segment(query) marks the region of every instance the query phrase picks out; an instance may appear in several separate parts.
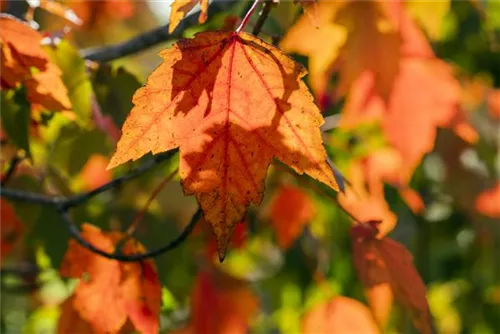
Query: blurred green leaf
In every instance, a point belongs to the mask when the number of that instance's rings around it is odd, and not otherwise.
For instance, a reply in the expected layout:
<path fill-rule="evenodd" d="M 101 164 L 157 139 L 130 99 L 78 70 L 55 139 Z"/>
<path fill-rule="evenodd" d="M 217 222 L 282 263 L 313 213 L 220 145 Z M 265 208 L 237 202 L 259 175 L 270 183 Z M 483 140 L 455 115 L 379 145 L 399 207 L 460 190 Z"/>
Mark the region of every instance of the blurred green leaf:
<path fill-rule="evenodd" d="M 15 146 L 25 151 L 27 157 L 31 158 L 29 133 L 31 109 L 30 105 L 27 100 L 26 94 L 23 88 L 15 90 L 1 90 L 1 111 L 0 115 L 2 124 L 2 128 L 6 133 Z"/>
<path fill-rule="evenodd" d="M 78 124 L 85 128 L 91 127 L 92 103 L 92 98 L 93 94 L 91 82 L 88 77 L 84 59 L 80 57 L 78 50 L 71 45 L 68 41 L 62 40 L 57 46 L 51 47 L 46 47 L 46 51 L 53 62 L 58 65 L 62 72 L 62 79 L 68 90 L 70 100 L 73 106 L 73 110 L 77 117 Z"/>

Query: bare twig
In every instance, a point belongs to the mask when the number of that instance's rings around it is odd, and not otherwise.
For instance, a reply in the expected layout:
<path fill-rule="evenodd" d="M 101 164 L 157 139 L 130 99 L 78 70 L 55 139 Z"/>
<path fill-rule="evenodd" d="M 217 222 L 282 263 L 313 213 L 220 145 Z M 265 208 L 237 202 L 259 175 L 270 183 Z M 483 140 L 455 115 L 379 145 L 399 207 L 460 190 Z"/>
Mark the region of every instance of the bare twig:
<path fill-rule="evenodd" d="M 161 162 L 173 156 L 176 151 L 171 151 L 157 155 L 154 159 L 145 163 L 127 174 L 117 178 L 94 190 L 73 196 L 69 198 L 52 196 L 3 188 L 1 190 L 0 195 L 11 200 L 36 204 L 54 206 L 62 217 L 72 237 L 82 246 L 102 256 L 112 259 L 128 262 L 139 261 L 156 256 L 175 248 L 183 242 L 191 232 L 197 222 L 201 217 L 201 210 L 197 211 L 192 220 L 178 237 L 165 246 L 155 250 L 145 253 L 128 255 L 107 253 L 95 247 L 82 237 L 78 228 L 70 219 L 68 210 L 73 207 L 83 204 L 93 197 L 103 192 L 117 187 L 127 181 L 137 177 L 148 171 Z"/>
<path fill-rule="evenodd" d="M 143 33 L 127 41 L 103 47 L 86 49 L 81 51 L 81 55 L 86 59 L 99 62 L 107 62 L 143 51 L 153 46 L 171 39 L 182 37 L 183 31 L 187 28 L 198 24 L 198 13 L 192 13 L 182 20 L 181 22 L 172 33 L 168 33 L 168 28 L 169 22 L 165 25 Z M 236 1 L 220 0 L 215 0 L 209 5 L 208 12 L 209 17 L 229 9 L 236 3 Z"/>
<path fill-rule="evenodd" d="M 69 231 L 73 238 L 83 247 L 93 252 L 109 259 L 117 260 L 123 262 L 138 262 L 149 258 L 156 257 L 166 252 L 176 248 L 185 241 L 186 238 L 190 235 L 196 224 L 202 217 L 202 212 L 200 208 L 193 216 L 190 222 L 181 233 L 179 236 L 166 245 L 154 250 L 144 253 L 130 254 L 124 255 L 119 253 L 115 254 L 108 253 L 94 246 L 82 237 L 78 228 L 71 220 L 67 211 L 59 211 L 69 229 Z"/>
<path fill-rule="evenodd" d="M 3 186 L 8 182 L 15 172 L 17 168 L 18 164 L 23 160 L 19 156 L 15 155 L 11 160 L 9 167 L 4 176 L 2 177 L 0 185 Z"/>
<path fill-rule="evenodd" d="M 165 160 L 169 159 L 173 155 L 175 151 L 170 151 L 165 153 L 157 155 L 154 159 L 145 163 L 139 167 L 120 177 L 116 178 L 109 182 L 91 191 L 76 195 L 69 198 L 58 196 L 50 196 L 42 194 L 11 189 L 2 188 L 0 191 L 0 196 L 14 201 L 45 205 L 53 205 L 65 210 L 67 210 L 72 207 L 82 204 L 91 198 L 107 190 L 118 187 L 126 181 L 133 179 L 140 176 Z"/>
<path fill-rule="evenodd" d="M 262 28 L 270 13 L 270 12 L 274 6 L 274 4 L 273 0 L 268 0 L 264 1 L 263 7 L 259 14 L 259 17 L 255 25 L 252 33 L 256 36 L 258 36 L 262 29 Z"/>

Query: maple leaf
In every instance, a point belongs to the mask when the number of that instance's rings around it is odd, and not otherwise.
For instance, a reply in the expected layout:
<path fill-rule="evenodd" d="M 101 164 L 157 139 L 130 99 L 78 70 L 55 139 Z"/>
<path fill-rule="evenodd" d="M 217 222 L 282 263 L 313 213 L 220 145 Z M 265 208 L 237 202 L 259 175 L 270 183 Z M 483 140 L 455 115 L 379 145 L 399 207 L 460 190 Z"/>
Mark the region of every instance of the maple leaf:
<path fill-rule="evenodd" d="M 85 321 L 97 332 L 118 332 L 126 323 L 128 318 L 138 331 L 146 333 L 158 333 L 159 323 L 158 315 L 160 310 L 161 294 L 161 286 L 157 274 L 155 265 L 152 260 L 147 260 L 140 263 L 122 263 L 115 260 L 107 259 L 84 248 L 73 240 L 71 240 L 60 269 L 62 276 L 81 279 L 76 288 L 71 302 L 79 317 Z M 85 223 L 82 227 L 82 236 L 94 245 L 104 251 L 113 253 L 116 246 L 125 235 L 121 233 L 115 232 L 105 234 L 96 227 Z M 145 251 L 142 245 L 135 241 L 129 240 L 124 245 L 122 249 L 123 254 L 135 254 Z"/>
<path fill-rule="evenodd" d="M 194 39 L 180 41 L 160 54 L 165 61 L 149 77 L 146 86 L 137 91 L 133 99 L 135 105 L 124 124 L 121 137 L 108 168 L 112 168 L 130 160 L 136 160 L 148 152 L 157 153 L 180 147 L 179 173 L 185 194 L 194 194 L 204 213 L 205 220 L 210 223 L 217 238 L 219 257 L 223 260 L 228 242 L 236 223 L 242 221 L 247 207 L 252 203 L 259 204 L 262 199 L 267 168 L 274 157 L 293 168 L 299 174 L 305 173 L 338 191 L 338 187 L 328 163 L 319 128 L 324 121 L 307 88 L 301 79 L 306 73 L 303 67 L 274 47 L 247 33 L 217 32 L 204 32 L 196 35 Z"/>
<path fill-rule="evenodd" d="M 204 271 L 199 273 L 194 284 L 191 303 L 192 313 L 190 322 L 186 327 L 174 332 L 176 334 L 204 333 L 217 334 L 242 334 L 247 333 L 248 327 L 248 320 L 256 312 L 258 305 L 258 301 L 256 297 L 244 282 L 212 269 L 211 271 Z"/>
<path fill-rule="evenodd" d="M 400 152 L 402 164 L 396 175 L 390 177 L 401 185 L 407 184 L 415 168 L 420 162 L 424 154 L 433 149 L 437 127 L 452 127 L 465 139 L 472 142 L 477 140 L 477 133 L 467 123 L 464 116 L 459 108 L 460 86 L 453 76 L 452 68 L 435 57 L 429 44 L 420 30 L 408 15 L 406 7 L 400 2 L 355 1 L 347 3 L 326 2 L 323 6 L 325 12 L 331 12 L 327 26 L 336 28 L 331 33 L 340 36 L 347 34 L 347 39 L 343 45 L 334 44 L 333 50 L 325 52 L 321 47 L 309 48 L 298 46 L 296 41 L 304 41 L 300 34 L 305 24 L 302 18 L 291 30 L 280 44 L 288 51 L 295 51 L 309 56 L 312 64 L 321 61 L 328 74 L 337 69 L 340 77 L 339 87 L 331 94 L 335 96 L 347 96 L 346 104 L 342 114 L 341 126 L 348 127 L 371 120 L 376 120 L 380 122 L 390 145 Z M 329 75 L 324 75 L 312 82 L 317 94 L 322 95 L 329 79 Z M 415 193 L 404 193 L 405 197 L 411 201 L 416 210 L 421 209 L 421 203 L 416 200 Z M 310 31 L 309 41 L 322 36 Z"/>
<path fill-rule="evenodd" d="M 286 249 L 290 247 L 295 239 L 299 236 L 302 231 L 303 226 L 309 222 L 314 216 L 315 212 L 313 203 L 309 197 L 299 188 L 291 186 L 284 186 L 279 189 L 277 194 L 272 201 L 270 214 L 271 222 L 276 232 L 277 240 L 280 247 Z"/>
<path fill-rule="evenodd" d="M 481 213 L 489 217 L 494 218 L 500 218 L 500 181 L 495 186 L 491 188 L 486 190 L 478 195 L 475 202 L 476 209 Z"/>
<path fill-rule="evenodd" d="M 69 99 L 67 90 L 61 79 L 61 72 L 55 64 L 51 63 L 48 55 L 41 45 L 42 35 L 23 22 L 3 14 L 0 18 L 0 23 L 3 27 L 0 31 L 0 43 L 2 59 L 1 62 L 1 86 L 7 88 L 15 88 L 21 83 L 25 83 L 27 91 L 28 98 L 31 103 L 37 103 L 50 110 L 66 110 L 71 109 L 71 103 Z"/>
<path fill-rule="evenodd" d="M 370 294 L 373 288 L 385 285 L 389 285 L 396 299 L 410 311 L 415 325 L 422 333 L 432 333 L 429 306 L 427 301 L 425 285 L 413 265 L 412 261 L 412 257 L 408 250 L 401 244 L 388 238 L 378 238 L 378 222 L 369 222 L 351 227 L 351 234 L 354 264 L 361 281 Z M 375 305 L 376 301 L 370 304 Z"/>
<path fill-rule="evenodd" d="M 0 227 L 0 240 L 1 250 L 0 248 L 1 259 L 2 259 L 9 254 L 17 240 L 20 240 L 21 236 L 23 232 L 23 225 L 18 217 L 15 212 L 14 209 L 10 203 L 3 199 L 0 199 L 0 218 L 1 222 Z"/>
<path fill-rule="evenodd" d="M 198 21 L 201 25 L 206 21 L 209 2 L 209 0 L 175 0 L 171 5 L 170 21 L 169 28 L 169 33 L 172 33 L 189 11 L 190 12 L 199 2 L 201 7 Z"/>
<path fill-rule="evenodd" d="M 288 31 L 280 43 L 280 47 L 285 51 L 291 53 L 293 52 L 309 56 L 309 80 L 313 89 L 318 96 L 326 93 L 327 83 L 331 74 L 333 65 L 341 48 L 346 42 L 348 34 L 345 28 L 335 23 L 334 19 L 338 11 L 344 5 L 345 1 L 324 1 L 317 4 L 315 20 L 318 27 L 311 25 L 309 16 L 303 15 Z"/>
<path fill-rule="evenodd" d="M 302 333 L 308 333 L 312 334 L 323 333 L 362 333 L 366 334 L 375 333 L 379 333 L 377 326 L 372 317 L 369 309 L 359 301 L 351 298 L 341 296 L 337 296 L 328 302 L 318 304 L 306 313 L 302 322 Z"/>

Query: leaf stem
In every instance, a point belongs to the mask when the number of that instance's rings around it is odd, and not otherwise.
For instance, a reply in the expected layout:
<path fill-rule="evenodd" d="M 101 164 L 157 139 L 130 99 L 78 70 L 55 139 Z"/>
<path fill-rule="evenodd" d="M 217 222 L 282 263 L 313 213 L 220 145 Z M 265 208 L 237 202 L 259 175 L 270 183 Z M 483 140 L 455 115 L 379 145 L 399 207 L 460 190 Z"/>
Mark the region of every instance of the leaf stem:
<path fill-rule="evenodd" d="M 246 26 L 257 6 L 260 2 L 262 0 L 254 0 L 254 2 L 246 14 L 239 26 L 237 27 L 236 32 L 236 33 L 240 33 L 244 28 Z"/>
<path fill-rule="evenodd" d="M 263 26 L 269 15 L 274 5 L 273 0 L 266 0 L 265 2 L 264 0 L 263 8 L 259 14 L 259 17 L 257 22 L 253 30 L 253 35 L 258 36 L 261 31 Z"/>

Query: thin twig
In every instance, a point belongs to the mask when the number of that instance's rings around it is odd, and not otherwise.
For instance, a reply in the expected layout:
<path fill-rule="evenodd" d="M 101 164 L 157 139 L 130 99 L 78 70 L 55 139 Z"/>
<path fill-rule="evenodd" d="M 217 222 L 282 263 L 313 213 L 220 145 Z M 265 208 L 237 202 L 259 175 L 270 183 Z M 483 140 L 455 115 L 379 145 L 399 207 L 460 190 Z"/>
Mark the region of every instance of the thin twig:
<path fill-rule="evenodd" d="M 189 223 L 179 235 L 179 236 L 166 245 L 154 250 L 145 253 L 129 254 L 125 255 L 121 254 L 112 254 L 104 251 L 94 246 L 82 237 L 78 228 L 71 220 L 67 211 L 59 211 L 62 217 L 69 229 L 69 231 L 73 238 L 83 247 L 93 252 L 109 259 L 117 260 L 123 262 L 138 262 L 149 258 L 156 257 L 166 252 L 176 248 L 190 235 L 196 224 L 202 218 L 202 212 L 199 208 Z"/>
<path fill-rule="evenodd" d="M 68 198 L 60 196 L 50 196 L 31 192 L 27 192 L 13 189 L 4 188 L 0 189 L 0 196 L 14 201 L 45 205 L 53 205 L 65 210 L 78 205 L 82 204 L 91 198 L 107 190 L 118 187 L 126 181 L 133 179 L 140 176 L 165 160 L 169 159 L 176 151 L 170 151 L 165 153 L 157 155 L 154 159 L 147 162 L 126 174 L 111 181 L 91 191 L 75 195 L 75 196 Z"/>
<path fill-rule="evenodd" d="M 115 179 L 108 183 L 89 192 L 74 196 L 62 203 L 63 208 L 70 208 L 74 206 L 77 206 L 85 202 L 89 199 L 101 193 L 110 189 L 115 188 L 121 185 L 125 182 L 140 176 L 154 167 L 160 163 L 170 158 L 174 155 L 176 151 L 172 150 L 155 156 L 153 160 L 147 162 L 123 176 Z"/>
<path fill-rule="evenodd" d="M 175 151 L 170 151 L 165 153 L 157 155 L 154 159 L 145 163 L 127 174 L 117 178 L 94 190 L 73 196 L 69 198 L 52 196 L 3 188 L 0 191 L 0 195 L 11 200 L 36 204 L 54 206 L 60 214 L 70 233 L 82 246 L 98 254 L 108 258 L 123 261 L 133 262 L 159 255 L 176 247 L 185 240 L 192 230 L 196 221 L 192 221 L 178 237 L 167 245 L 156 250 L 147 253 L 141 254 L 123 255 L 119 254 L 110 254 L 96 248 L 90 244 L 82 237 L 78 228 L 70 219 L 68 211 L 72 207 L 80 205 L 84 203 L 94 196 L 110 189 L 118 187 L 126 181 L 133 179 L 145 173 L 163 161 L 174 155 Z M 201 216 L 201 210 L 192 218 L 198 220 Z"/>
<path fill-rule="evenodd" d="M 145 50 L 158 44 L 172 39 L 181 37 L 185 29 L 198 24 L 198 17 L 199 13 L 192 13 L 182 20 L 172 33 L 168 33 L 168 28 L 169 22 L 163 26 L 154 29 L 143 33 L 127 41 L 103 47 L 87 49 L 81 51 L 82 57 L 88 60 L 100 62 L 107 62 L 137 53 Z M 219 0 L 215 0 L 209 5 L 208 12 L 208 16 L 210 17 L 227 10 L 234 5 L 237 1 Z"/>
<path fill-rule="evenodd" d="M 132 236 L 137 228 L 138 224 L 142 219 L 145 213 L 148 209 L 153 200 L 155 199 L 158 194 L 165 186 L 175 175 L 178 171 L 178 169 L 175 169 L 172 173 L 165 178 L 156 188 L 152 193 L 148 199 L 148 200 L 141 210 L 135 217 L 129 226 L 126 231 L 127 236 Z"/>
<path fill-rule="evenodd" d="M 11 160 L 9 167 L 2 179 L 0 183 L 1 186 L 5 186 L 5 185 L 10 179 L 14 174 L 17 168 L 17 167 L 22 160 L 18 155 L 15 155 Z"/>
<path fill-rule="evenodd" d="M 258 36 L 262 29 L 262 28 L 270 13 L 270 12 L 274 6 L 274 4 L 273 0 L 266 0 L 260 13 L 259 12 L 259 17 L 254 27 L 253 31 L 253 35 Z"/>

